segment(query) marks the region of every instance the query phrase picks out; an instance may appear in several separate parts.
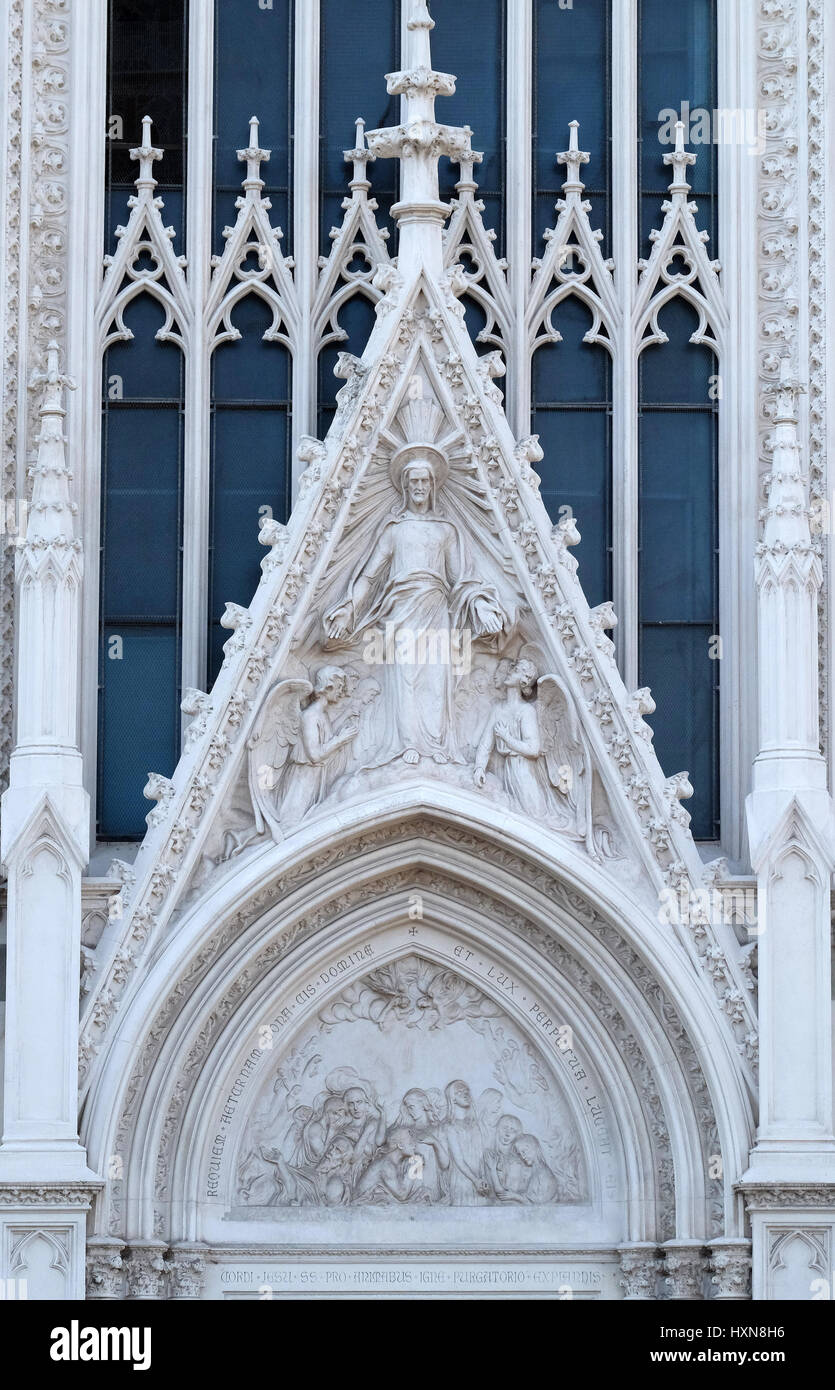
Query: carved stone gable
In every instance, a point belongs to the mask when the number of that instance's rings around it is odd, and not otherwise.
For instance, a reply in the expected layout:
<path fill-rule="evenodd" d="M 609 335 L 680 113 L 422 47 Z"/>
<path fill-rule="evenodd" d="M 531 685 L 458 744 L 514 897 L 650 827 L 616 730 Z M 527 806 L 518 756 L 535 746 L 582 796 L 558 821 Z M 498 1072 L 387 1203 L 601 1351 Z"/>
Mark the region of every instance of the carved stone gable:
<path fill-rule="evenodd" d="M 700 907 L 702 869 L 680 800 L 692 793 L 686 774 L 664 777 L 643 715 L 655 708 L 648 691 L 625 691 L 608 634 L 617 621 L 610 603 L 590 610 L 570 550 L 579 538 L 574 523 L 552 526 L 539 493 L 535 464 L 543 457 L 535 437 L 514 440 L 502 410 L 497 353 L 479 358 L 462 322 L 454 278 L 435 283 L 420 266 L 409 285 L 393 274 L 379 305 L 377 323 L 362 359 L 342 354 L 337 414 L 325 443 L 306 438 L 300 497 L 287 528 L 268 520 L 261 528 L 263 578 L 248 608 L 227 604 L 225 660 L 212 693 L 188 692 L 183 706 L 196 716 L 173 778 L 151 777 L 145 794 L 157 802 L 130 881 L 121 888 L 117 915 L 103 938 L 85 1028 L 88 1056 L 96 1050 L 115 1000 L 123 995 L 141 953 L 184 904 L 211 892 L 245 859 L 273 844 L 291 853 L 295 837 L 327 832 L 327 817 L 384 804 L 416 805 L 429 785 L 457 801 L 464 816 L 505 814 L 519 818 L 557 854 L 578 854 L 658 914 L 658 903 L 674 902 L 658 930 L 674 930 L 714 985 L 743 1051 L 751 1031 L 750 993 L 736 962 L 736 946 Z"/>

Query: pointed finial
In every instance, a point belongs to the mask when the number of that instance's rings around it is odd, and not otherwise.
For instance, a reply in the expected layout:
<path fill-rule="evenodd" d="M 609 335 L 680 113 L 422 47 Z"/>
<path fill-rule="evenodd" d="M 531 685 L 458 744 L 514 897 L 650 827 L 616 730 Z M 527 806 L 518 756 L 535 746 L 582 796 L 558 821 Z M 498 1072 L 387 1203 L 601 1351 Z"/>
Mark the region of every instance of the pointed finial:
<path fill-rule="evenodd" d="M 152 163 L 163 158 L 163 149 L 153 147 L 151 143 L 151 135 L 152 121 L 150 116 L 146 115 L 142 118 L 142 144 L 128 151 L 131 159 L 139 161 L 139 174 L 135 182 L 137 190 L 147 190 L 151 193 L 156 186 L 156 181 L 152 173 Z"/>
<path fill-rule="evenodd" d="M 343 151 L 344 159 L 353 163 L 353 176 L 349 185 L 352 191 L 359 193 L 366 193 L 370 190 L 371 184 L 367 177 L 366 164 L 375 157 L 367 147 L 365 141 L 365 122 L 363 117 L 357 117 L 355 123 L 356 130 L 355 145 L 353 149 Z"/>
<path fill-rule="evenodd" d="M 459 178 L 454 187 L 459 198 L 464 194 L 475 195 L 478 187 L 473 175 L 474 164 L 482 162 L 484 156 L 481 152 L 470 150 L 458 159 L 460 174 Z"/>
<path fill-rule="evenodd" d="M 247 172 L 242 187 L 249 192 L 260 192 L 264 185 L 264 181 L 260 177 L 260 162 L 269 160 L 271 151 L 259 147 L 258 141 L 259 127 L 258 117 L 252 116 L 249 123 L 249 147 L 237 151 L 237 157 L 239 161 L 246 162 Z"/>
<path fill-rule="evenodd" d="M 61 373 L 59 368 L 60 350 L 57 341 L 51 340 L 47 345 L 45 366 L 43 370 L 33 372 L 29 383 L 31 390 L 44 385 L 43 398 L 39 414 L 52 413 L 59 413 L 63 415 L 62 394 L 64 388 L 74 390 L 76 385 L 74 379 Z"/>
<path fill-rule="evenodd" d="M 30 389 L 43 388 L 39 409 L 40 427 L 36 457 L 28 472 L 33 480 L 31 503 L 25 539 L 26 545 L 36 548 L 43 542 L 61 541 L 74 545 L 73 508 L 69 491 L 70 473 L 66 465 L 63 420 L 66 413 L 64 405 L 64 389 L 75 389 L 75 380 L 60 372 L 59 344 L 53 340 L 48 343 L 44 370 L 33 372 L 30 382 Z"/>
<path fill-rule="evenodd" d="M 557 154 L 557 162 L 566 165 L 567 176 L 562 186 L 566 194 L 572 193 L 581 194 L 584 190 L 584 184 L 579 175 L 581 165 L 588 164 L 590 157 L 590 153 L 579 149 L 578 139 L 579 123 L 576 119 L 569 123 L 570 138 L 568 150 Z"/>
<path fill-rule="evenodd" d="M 397 126 L 368 131 L 368 146 L 377 157 L 401 159 L 401 198 L 392 210 L 400 231 L 398 267 L 408 273 L 422 262 L 440 276 L 443 268 L 442 227 L 450 209 L 439 197 L 438 160 L 442 155 L 456 162 L 470 158 L 470 128 L 440 124 L 435 117 L 435 98 L 455 93 L 455 76 L 432 69 L 430 35 L 434 23 L 424 0 L 412 0 L 404 69 L 386 75 L 388 93 L 404 97 L 403 122 Z"/>
<path fill-rule="evenodd" d="M 666 165 L 673 165 L 674 175 L 669 187 L 670 194 L 687 194 L 691 189 L 686 177 L 687 167 L 696 164 L 696 154 L 692 152 L 687 152 L 684 145 L 685 127 L 684 122 L 680 120 L 676 124 L 676 141 L 674 151 L 664 154 L 663 161 Z"/>

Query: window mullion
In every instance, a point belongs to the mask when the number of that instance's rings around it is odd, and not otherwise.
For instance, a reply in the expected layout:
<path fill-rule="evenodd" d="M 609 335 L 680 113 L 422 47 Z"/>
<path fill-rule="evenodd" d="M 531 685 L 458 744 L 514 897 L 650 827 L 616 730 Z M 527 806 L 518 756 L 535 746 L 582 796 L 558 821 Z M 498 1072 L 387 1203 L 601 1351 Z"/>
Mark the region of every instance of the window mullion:
<path fill-rule="evenodd" d="M 513 308 L 513 336 L 507 347 L 507 411 L 511 426 L 517 438 L 527 435 L 531 427 L 531 346 L 528 340 L 526 309 L 530 285 L 532 230 L 532 118 L 533 96 L 533 0 L 507 0 L 507 149 L 506 172 L 507 183 L 506 236 L 510 297 Z"/>
<path fill-rule="evenodd" d="M 612 6 L 612 213 L 611 217 L 615 283 L 621 310 L 619 334 L 613 366 L 613 494 L 612 559 L 613 599 L 618 618 L 618 661 L 624 681 L 630 691 L 638 686 L 638 551 L 639 545 L 638 504 L 638 347 L 632 340 L 632 320 L 638 261 L 638 105 L 637 0 L 624 0 Z"/>
<path fill-rule="evenodd" d="M 295 64 L 293 140 L 294 222 L 295 285 L 298 303 L 298 339 L 294 345 L 292 381 L 292 497 L 295 501 L 300 466 L 297 456 L 298 443 L 304 434 L 315 434 L 317 414 L 317 345 L 314 339 L 313 309 L 318 279 L 319 217 L 320 33 L 320 0 L 304 0 L 295 6 Z"/>
<path fill-rule="evenodd" d="M 210 466 L 210 363 L 208 354 L 205 313 L 211 270 L 213 212 L 214 46 L 214 6 L 202 4 L 189 25 L 186 220 L 187 270 L 192 312 L 186 331 L 183 554 L 182 575 L 182 688 L 203 688 L 207 678 L 207 633 Z M 184 715 L 184 727 L 192 717 Z"/>
<path fill-rule="evenodd" d="M 757 453 L 756 343 L 757 339 L 756 268 L 752 263 L 749 231 L 757 216 L 757 161 L 750 145 L 731 141 L 718 146 L 719 246 L 710 248 L 722 263 L 723 289 L 729 309 L 729 329 L 719 366 L 721 386 L 719 401 L 719 629 L 726 658 L 722 661 L 720 688 L 720 818 L 723 852 L 735 861 L 743 857 L 745 844 L 744 807 L 752 763 L 757 751 L 756 683 L 748 674 L 756 669 L 756 600 L 750 556 L 754 552 L 759 501 L 755 468 L 735 465 L 737 460 L 755 460 Z M 757 112 L 755 14 L 729 0 L 720 0 L 717 11 L 718 34 L 717 57 L 718 103 L 720 110 Z"/>

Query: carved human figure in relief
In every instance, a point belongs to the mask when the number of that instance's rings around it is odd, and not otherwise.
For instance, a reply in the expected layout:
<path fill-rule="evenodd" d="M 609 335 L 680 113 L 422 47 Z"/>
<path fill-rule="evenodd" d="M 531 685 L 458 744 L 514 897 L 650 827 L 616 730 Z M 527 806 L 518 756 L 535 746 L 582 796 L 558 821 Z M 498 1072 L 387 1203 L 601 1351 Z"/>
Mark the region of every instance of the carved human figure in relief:
<path fill-rule="evenodd" d="M 514 1149 L 515 1142 L 524 1129 L 522 1123 L 515 1115 L 505 1114 L 500 1116 L 496 1129 L 494 1146 L 487 1154 L 487 1164 L 495 1194 L 500 1201 L 516 1200 L 525 1187 L 525 1178 L 522 1171 L 522 1163 Z"/>
<path fill-rule="evenodd" d="M 549 1204 L 559 1199 L 559 1182 L 547 1162 L 538 1138 L 531 1133 L 522 1133 L 515 1139 L 513 1147 L 514 1153 L 526 1171 L 526 1180 L 519 1198 L 522 1202 L 536 1205 Z"/>
<path fill-rule="evenodd" d="M 409 1153 L 419 1158 L 422 1187 L 432 1203 L 443 1202 L 445 1195 L 445 1181 L 449 1165 L 449 1155 L 447 1147 L 438 1130 L 439 1118 L 438 1109 L 427 1092 L 420 1088 L 413 1088 L 403 1096 L 399 1118 L 399 1127 L 406 1130 L 410 1138 Z"/>
<path fill-rule="evenodd" d="M 449 1083 L 445 1089 L 447 1113 L 442 1133 L 450 1158 L 447 1186 L 449 1205 L 481 1205 L 490 1195 L 490 1185 L 487 1178 L 483 1137 L 472 1095 L 466 1083 L 459 1079 Z"/>
<path fill-rule="evenodd" d="M 590 852 L 595 854 L 592 831 L 591 796 L 591 773 L 582 737 L 565 692 L 554 676 L 539 677 L 532 661 L 520 658 L 496 677 L 503 687 L 504 697 L 494 706 L 485 725 L 475 756 L 474 781 L 479 788 L 484 787 L 491 762 L 507 798 L 534 819 L 557 824 L 572 837 L 585 840 Z"/>
<path fill-rule="evenodd" d="M 324 631 L 330 644 L 344 644 L 366 637 L 369 654 L 376 639 L 381 649 L 376 659 L 385 661 L 384 711 L 377 745 L 368 767 L 380 767 L 399 759 L 413 766 L 425 757 L 439 764 L 464 761 L 456 741 L 453 706 L 453 673 L 449 655 L 451 644 L 464 633 L 469 642 L 481 637 L 494 638 L 511 630 L 511 619 L 494 588 L 468 576 L 464 537 L 460 526 L 440 512 L 437 498 L 448 468 L 443 455 L 431 445 L 413 444 L 401 448 L 393 458 L 390 473 L 401 495 L 399 510 L 386 524 L 353 576 L 344 596 L 323 614 Z M 394 661 L 385 659 L 384 645 L 396 653 Z"/>
<path fill-rule="evenodd" d="M 342 1133 L 353 1145 L 352 1163 L 358 1175 L 363 1171 L 384 1139 L 386 1131 L 385 1116 L 379 1103 L 367 1087 L 355 1086 L 345 1092 L 344 1099 L 348 1114 L 348 1121 Z"/>
<path fill-rule="evenodd" d="M 336 713 L 350 693 L 349 673 L 336 665 L 319 668 L 313 684 L 300 678 L 281 681 L 268 695 L 257 729 L 249 744 L 249 784 L 256 815 L 256 828 L 261 834 L 265 822 L 277 838 L 295 826 L 310 810 L 324 800 L 337 777 L 346 769 L 346 751 L 359 731 L 359 716 L 351 711 L 335 729 Z"/>
<path fill-rule="evenodd" d="M 395 1126 L 388 1134 L 384 1147 L 365 1172 L 356 1188 L 356 1201 L 374 1204 L 395 1201 L 402 1203 L 410 1202 L 431 1203 L 432 1199 L 423 1182 L 423 1161 L 415 1152 L 410 1130 L 403 1126 Z"/>

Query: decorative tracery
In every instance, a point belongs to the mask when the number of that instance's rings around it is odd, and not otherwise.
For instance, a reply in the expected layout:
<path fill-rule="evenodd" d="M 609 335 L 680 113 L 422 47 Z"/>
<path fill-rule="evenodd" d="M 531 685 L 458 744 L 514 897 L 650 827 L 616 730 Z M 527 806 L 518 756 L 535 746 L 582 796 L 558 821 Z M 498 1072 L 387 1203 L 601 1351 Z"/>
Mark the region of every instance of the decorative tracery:
<path fill-rule="evenodd" d="M 633 313 L 633 342 L 638 353 L 651 344 L 663 344 L 669 340 L 658 322 L 659 312 L 677 295 L 690 303 L 699 315 L 699 323 L 690 338 L 690 343 L 705 345 L 720 353 L 723 349 L 727 323 L 727 311 L 719 280 L 720 262 L 709 257 L 706 246 L 710 234 L 697 228 L 695 217 L 699 205 L 689 200 L 690 185 L 686 177 L 686 169 L 695 163 L 697 155 L 684 149 L 684 125 L 680 120 L 676 125 L 675 150 L 664 155 L 664 163 L 672 166 L 674 176 L 669 188 L 671 197 L 661 205 L 665 215 L 661 228 L 649 232 L 652 249 L 649 259 L 638 261 L 639 281 Z"/>
<path fill-rule="evenodd" d="M 280 409 L 292 414 L 290 458 L 296 459 L 301 438 L 314 428 L 318 375 L 320 419 L 330 414 L 327 374 L 338 345 L 349 342 L 356 355 L 370 320 L 348 307 L 363 302 L 383 314 L 399 273 L 373 193 L 368 164 L 391 155 L 391 139 L 413 140 L 413 127 L 368 132 L 358 117 L 353 145 L 342 153 L 351 173 L 340 222 L 330 228 L 330 252 L 316 257 L 304 242 L 285 253 L 282 229 L 272 223 L 262 167 L 270 152 L 260 147 L 258 118 L 252 116 L 247 147 L 236 152 L 246 171 L 233 225 L 224 228 L 225 249 L 204 267 L 174 254 L 174 229 L 166 225 L 151 169 L 162 153 L 151 145 L 151 120 L 144 119 L 142 143 L 132 154 L 140 166 L 127 226 L 117 231 L 118 249 L 107 261 L 98 304 L 100 349 L 133 336 L 123 316 L 129 304 L 144 293 L 159 303 L 166 315 L 156 339 L 177 343 L 186 358 L 183 441 L 186 515 L 211 506 L 212 359 L 215 348 L 241 339 L 240 305 L 254 295 L 269 309 L 268 327 L 260 320 L 256 333 L 286 350 L 292 361 L 292 380 Z M 689 340 L 721 353 L 727 319 L 717 262 L 710 259 L 696 221 L 685 172 L 696 156 L 684 150 L 684 127 L 677 128 L 675 149 L 663 158 L 674 169 L 661 225 L 651 233 L 652 253 L 636 269 L 604 257 L 581 172 L 591 155 L 580 148 L 578 122 L 571 121 L 567 148 L 555 157 L 567 170 L 553 225 L 544 232 L 545 252 L 520 269 L 496 253 L 496 233 L 485 225 L 475 172 L 482 156 L 470 147 L 470 127 L 463 127 L 460 140 L 439 151 L 460 168 L 443 235 L 442 252 L 448 295 L 479 345 L 486 390 L 499 403 L 507 377 L 516 427 L 524 433 L 532 360 L 540 347 L 560 344 L 567 305 L 575 299 L 589 317 L 580 330 L 582 343 L 604 348 L 620 386 L 593 393 L 599 404 L 582 418 L 584 430 L 595 415 L 594 451 L 602 498 L 634 488 L 629 393 L 623 389 L 645 347 L 668 341 L 658 317 L 672 300 L 681 298 L 695 310 L 699 321 Z M 206 570 L 206 525 L 211 531 L 209 546 L 223 545 L 214 520 L 198 517 L 187 523 L 183 543 L 183 686 L 204 682 L 207 606 L 216 612 L 226 595 L 215 591 L 213 561 Z M 624 612 L 623 574 L 630 562 L 620 555 L 609 569 L 608 501 L 591 503 L 585 548 L 594 566 L 597 598 L 614 595 L 621 611 L 620 656 L 633 684 L 639 679 L 637 610 Z M 561 367 L 571 370 L 567 348 L 542 362 L 535 379 L 548 381 L 548 401 L 537 404 L 534 428 L 542 428 L 540 410 L 586 409 L 565 387 Z M 545 431 L 552 463 L 546 489 L 550 504 L 576 504 L 582 533 L 587 489 L 553 457 L 554 439 Z M 455 82 L 449 73 L 429 92 L 422 69 L 389 75 L 389 93 L 409 101 L 450 94 Z M 294 231 L 315 235 L 315 219 L 306 218 Z M 520 239 L 511 237 L 508 244 L 518 259 Z M 639 511 L 637 493 L 625 505 Z M 255 394 L 241 386 L 239 401 Z"/>
<path fill-rule="evenodd" d="M 173 341 L 185 348 L 192 311 L 185 273 L 186 257 L 175 255 L 172 244 L 176 233 L 173 226 L 165 226 L 162 216 L 163 199 L 155 195 L 157 182 L 152 173 L 153 163 L 163 158 L 163 151 L 151 145 L 151 117 L 143 118 L 142 144 L 130 151 L 131 158 L 139 162 L 139 175 L 136 181 L 136 194 L 129 199 L 130 216 L 126 226 L 118 226 L 115 231 L 118 247 L 115 255 L 105 257 L 105 274 L 97 311 L 101 348 L 103 352 L 113 343 L 130 339 L 134 336 L 123 320 L 128 305 L 141 294 L 148 293 L 164 307 L 166 318 L 156 337 L 161 341 Z"/>

